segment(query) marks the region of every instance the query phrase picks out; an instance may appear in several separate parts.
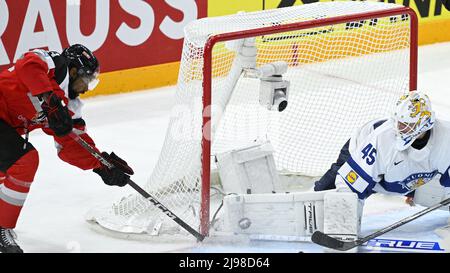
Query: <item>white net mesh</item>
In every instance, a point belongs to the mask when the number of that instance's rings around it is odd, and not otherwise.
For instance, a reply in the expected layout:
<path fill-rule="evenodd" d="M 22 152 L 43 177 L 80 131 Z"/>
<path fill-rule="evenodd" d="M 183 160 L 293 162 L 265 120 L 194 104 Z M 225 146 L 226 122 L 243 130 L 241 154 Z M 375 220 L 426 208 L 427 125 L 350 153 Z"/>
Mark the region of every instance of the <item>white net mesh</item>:
<path fill-rule="evenodd" d="M 199 215 L 202 166 L 202 140 L 203 57 L 205 43 L 211 35 L 269 27 L 275 28 L 290 23 L 308 21 L 313 22 L 310 28 L 303 30 L 291 30 L 273 34 L 254 37 L 257 54 L 253 61 L 257 68 L 270 62 L 283 61 L 288 62 L 288 71 L 282 76 L 291 83 L 287 109 L 282 112 L 269 111 L 259 104 L 259 79 L 242 77 L 241 72 L 248 63 L 237 54 L 241 40 L 234 43 L 218 43 L 213 47 L 212 72 L 212 123 L 213 133 L 211 154 L 227 151 L 258 140 L 270 140 L 275 149 L 274 156 L 278 170 L 309 176 L 322 175 L 335 160 L 341 148 L 355 128 L 372 119 L 389 114 L 399 94 L 409 90 L 410 72 L 410 30 L 411 20 L 407 14 L 367 20 L 314 27 L 314 21 L 319 19 L 391 9 L 401 7 L 393 4 L 369 2 L 331 2 L 305 5 L 266 11 L 203 19 L 193 22 L 185 28 L 185 38 L 179 74 L 175 106 L 160 158 L 148 182 L 144 188 L 186 222 L 197 229 L 199 225 Z M 151 203 L 136 194 L 125 198 L 107 209 L 94 211 L 92 219 L 105 228 L 122 232 L 150 232 L 156 224 L 167 219 Z M 174 226 L 169 218 L 165 225 Z"/>

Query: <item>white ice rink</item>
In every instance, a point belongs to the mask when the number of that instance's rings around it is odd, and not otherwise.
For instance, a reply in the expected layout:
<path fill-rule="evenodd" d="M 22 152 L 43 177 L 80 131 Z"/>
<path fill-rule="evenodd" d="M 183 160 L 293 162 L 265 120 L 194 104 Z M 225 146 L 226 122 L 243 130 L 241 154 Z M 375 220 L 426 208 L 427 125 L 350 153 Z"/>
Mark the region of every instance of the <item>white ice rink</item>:
<path fill-rule="evenodd" d="M 19 237 L 19 243 L 25 252 L 297 252 L 301 250 L 307 252 L 323 252 L 320 247 L 305 243 L 269 242 L 243 240 L 230 243 L 209 241 L 202 243 L 188 242 L 172 243 L 160 243 L 145 241 L 127 240 L 106 236 L 90 229 L 84 219 L 86 212 L 94 206 L 112 203 L 133 190 L 127 186 L 122 188 L 106 186 L 97 174 L 90 171 L 82 171 L 59 160 L 52 138 L 39 131 L 33 131 L 29 139 L 40 153 L 40 166 L 17 226 L 16 231 Z M 128 161 L 135 171 L 133 180 L 144 186 L 158 158 L 163 143 L 173 101 L 174 86 L 160 89 L 86 99 L 83 116 L 88 126 L 88 131 L 95 141 L 99 149 L 109 152 L 113 151 Z M 438 117 L 450 120 L 450 43 L 419 47 L 419 73 L 418 82 L 419 88 L 429 94 Z M 419 207 L 411 208 L 404 204 L 402 197 L 388 197 L 379 195 L 368 198 L 365 208 L 365 214 L 371 222 L 363 221 L 363 234 L 367 234 L 423 209 Z M 436 211 L 381 237 L 436 241 L 440 238 L 432 230 L 447 224 L 448 212 Z"/>

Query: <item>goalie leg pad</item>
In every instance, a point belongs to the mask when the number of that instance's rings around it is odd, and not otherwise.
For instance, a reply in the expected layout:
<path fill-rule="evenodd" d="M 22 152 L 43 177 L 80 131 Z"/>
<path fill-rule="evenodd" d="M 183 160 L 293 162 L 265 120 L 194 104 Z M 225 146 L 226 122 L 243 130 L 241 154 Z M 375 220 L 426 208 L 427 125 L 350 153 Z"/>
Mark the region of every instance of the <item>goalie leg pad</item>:
<path fill-rule="evenodd" d="M 299 192 L 295 193 L 246 194 L 230 195 L 224 198 L 225 217 L 226 225 L 231 232 L 238 234 L 261 235 L 286 236 L 297 236 L 309 238 L 315 230 L 323 230 L 323 197 L 326 192 Z"/>
<path fill-rule="evenodd" d="M 324 233 L 331 236 L 347 241 L 351 241 L 356 240 L 360 231 L 361 216 L 362 212 L 362 207 L 356 194 L 352 192 L 327 192 L 324 197 Z"/>

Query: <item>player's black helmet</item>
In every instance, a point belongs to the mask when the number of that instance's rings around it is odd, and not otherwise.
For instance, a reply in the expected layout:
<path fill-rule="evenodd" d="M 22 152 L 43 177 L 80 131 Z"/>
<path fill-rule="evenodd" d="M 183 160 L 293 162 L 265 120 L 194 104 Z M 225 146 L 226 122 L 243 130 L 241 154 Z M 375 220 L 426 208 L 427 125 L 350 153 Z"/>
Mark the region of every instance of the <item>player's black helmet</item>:
<path fill-rule="evenodd" d="M 97 78 L 99 73 L 99 63 L 97 59 L 91 51 L 86 47 L 80 44 L 74 44 L 65 49 L 61 54 L 66 58 L 68 65 L 69 69 L 73 68 L 73 67 L 77 68 L 78 75 L 89 85 L 89 90 L 92 90 L 99 83 Z"/>
<path fill-rule="evenodd" d="M 96 72 L 99 73 L 99 64 L 97 59 L 94 55 L 89 49 L 84 46 L 80 44 L 74 44 L 64 50 L 62 54 L 68 62 L 69 68 L 75 67 L 83 74 L 88 75 L 92 75 Z"/>

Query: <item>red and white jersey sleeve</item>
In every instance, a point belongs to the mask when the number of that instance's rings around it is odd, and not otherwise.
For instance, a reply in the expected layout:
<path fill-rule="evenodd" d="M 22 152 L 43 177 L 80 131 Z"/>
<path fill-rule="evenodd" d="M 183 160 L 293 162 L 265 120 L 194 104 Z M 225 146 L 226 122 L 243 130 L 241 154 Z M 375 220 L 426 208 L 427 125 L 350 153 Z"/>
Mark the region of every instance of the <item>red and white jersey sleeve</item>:
<path fill-rule="evenodd" d="M 36 96 L 46 92 L 53 91 L 53 86 L 51 82 L 51 71 L 54 67 L 53 63 L 50 58 L 47 63 L 44 56 L 40 57 L 39 55 L 34 52 L 29 52 L 24 54 L 22 58 L 18 60 L 14 67 L 19 81 L 23 83 L 29 92 L 31 92 L 31 95 Z"/>
<path fill-rule="evenodd" d="M 59 137 L 55 136 L 51 130 L 47 128 L 43 128 L 43 131 L 48 134 L 53 136 L 55 141 L 55 145 L 57 149 L 58 157 L 62 160 L 72 165 L 84 170 L 94 169 L 100 167 L 101 163 L 85 149 L 78 143 L 69 136 Z M 96 150 L 99 152 L 101 152 L 96 148 L 95 143 L 91 137 L 86 133 L 86 128 L 83 120 L 81 118 L 78 124 L 74 122 L 74 127 L 73 131 L 89 144 Z"/>

